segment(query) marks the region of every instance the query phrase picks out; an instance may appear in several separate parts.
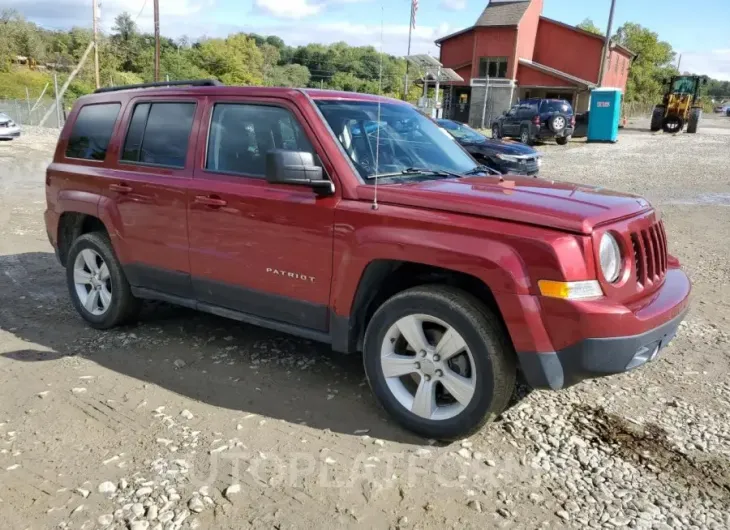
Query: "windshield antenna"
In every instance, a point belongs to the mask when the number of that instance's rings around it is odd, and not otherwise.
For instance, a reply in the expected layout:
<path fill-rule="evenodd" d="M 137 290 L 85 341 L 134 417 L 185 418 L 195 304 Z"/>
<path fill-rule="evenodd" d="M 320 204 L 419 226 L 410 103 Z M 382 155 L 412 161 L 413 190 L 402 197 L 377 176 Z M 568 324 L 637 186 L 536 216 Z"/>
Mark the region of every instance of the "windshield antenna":
<path fill-rule="evenodd" d="M 383 39 L 384 9 L 381 2 L 381 26 L 380 43 L 379 78 L 378 100 L 377 109 L 376 145 L 375 156 L 375 181 L 374 198 L 372 207 L 373 211 L 378 209 L 378 185 L 379 165 L 379 148 L 381 113 L 382 83 L 383 61 Z"/>

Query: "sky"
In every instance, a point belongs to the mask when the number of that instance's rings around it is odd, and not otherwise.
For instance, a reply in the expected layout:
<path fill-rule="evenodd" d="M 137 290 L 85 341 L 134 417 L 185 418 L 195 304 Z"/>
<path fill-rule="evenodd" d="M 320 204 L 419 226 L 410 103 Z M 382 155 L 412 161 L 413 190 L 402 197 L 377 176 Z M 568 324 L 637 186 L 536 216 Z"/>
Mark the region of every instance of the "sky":
<path fill-rule="evenodd" d="M 352 45 L 372 45 L 394 55 L 407 55 L 410 0 L 160 0 L 162 35 L 175 38 L 185 35 L 192 38 L 203 36 L 216 37 L 239 31 L 278 35 L 289 45 L 344 41 Z M 637 22 L 657 32 L 662 40 L 667 40 L 682 57 L 681 69 L 730 81 L 730 0 L 656 0 L 617 0 L 614 28 L 628 21 Z M 439 56 L 433 40 L 472 25 L 486 5 L 488 0 L 420 0 L 412 42 L 412 53 L 428 53 Z M 73 26 L 91 26 L 91 0 L 0 0 L 0 8 L 15 8 L 31 20 L 47 28 L 67 29 Z M 572 25 L 590 17 L 599 27 L 606 28 L 611 0 L 544 0 L 543 15 Z M 101 0 L 102 30 L 110 32 L 115 15 L 123 11 L 130 12 L 144 32 L 152 29 L 152 0 Z"/>

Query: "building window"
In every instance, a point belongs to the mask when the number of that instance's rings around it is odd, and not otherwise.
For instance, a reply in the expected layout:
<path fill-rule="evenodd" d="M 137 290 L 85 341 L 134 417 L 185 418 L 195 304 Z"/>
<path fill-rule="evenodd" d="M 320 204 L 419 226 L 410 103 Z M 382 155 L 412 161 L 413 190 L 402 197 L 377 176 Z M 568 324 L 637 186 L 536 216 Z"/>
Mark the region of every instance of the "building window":
<path fill-rule="evenodd" d="M 484 78 L 488 77 L 493 78 L 507 78 L 507 57 L 481 57 L 479 61 L 479 77 Z"/>

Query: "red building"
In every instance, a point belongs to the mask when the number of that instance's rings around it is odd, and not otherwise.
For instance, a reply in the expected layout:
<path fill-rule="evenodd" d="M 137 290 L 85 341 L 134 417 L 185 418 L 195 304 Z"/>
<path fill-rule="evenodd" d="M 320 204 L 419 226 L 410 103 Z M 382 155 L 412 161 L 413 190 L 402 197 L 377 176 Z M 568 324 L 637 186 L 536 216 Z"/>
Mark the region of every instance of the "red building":
<path fill-rule="evenodd" d="M 513 102 L 532 97 L 560 98 L 570 101 L 578 113 L 589 108 L 590 90 L 600 85 L 624 90 L 634 53 L 615 43 L 611 43 L 602 84 L 598 79 L 604 43 L 603 37 L 542 16 L 543 0 L 490 0 L 475 25 L 435 41 L 440 48 L 440 60 L 445 67 L 452 68 L 463 78 L 463 82 L 447 84 L 444 94 L 444 116 L 469 123 L 473 126 L 489 126 L 491 119 L 511 106 Z"/>

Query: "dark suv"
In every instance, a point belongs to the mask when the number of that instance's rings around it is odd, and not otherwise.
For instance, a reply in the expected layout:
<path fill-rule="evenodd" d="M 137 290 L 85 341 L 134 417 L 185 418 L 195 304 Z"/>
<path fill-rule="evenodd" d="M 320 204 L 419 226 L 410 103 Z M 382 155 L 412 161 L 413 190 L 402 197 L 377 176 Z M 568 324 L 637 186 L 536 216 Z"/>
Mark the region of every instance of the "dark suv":
<path fill-rule="evenodd" d="M 81 316 L 94 328 L 106 329 L 135 319 L 142 299 L 160 300 L 319 341 L 339 352 L 362 355 L 366 377 L 378 401 L 399 423 L 427 437 L 452 440 L 472 432 L 505 410 L 520 371 L 533 388 L 560 389 L 592 377 L 624 372 L 653 360 L 674 335 L 689 304 L 690 282 L 668 251 L 664 226 L 657 212 L 642 198 L 592 187 L 512 175 L 492 175 L 439 126 L 405 102 L 365 94 L 306 89 L 221 86 L 214 81 L 189 83 L 208 86 L 173 86 L 107 91 L 78 99 L 63 130 L 46 177 L 46 230 L 63 266 L 71 300 Z"/>
<path fill-rule="evenodd" d="M 526 99 L 515 105 L 507 112 L 495 120 L 492 126 L 492 132 L 493 138 L 514 137 L 519 138 L 522 143 L 530 145 L 535 141 L 554 137 L 559 145 L 566 145 L 573 134 L 575 126 L 575 117 L 572 106 L 567 101 L 554 99 Z"/>

